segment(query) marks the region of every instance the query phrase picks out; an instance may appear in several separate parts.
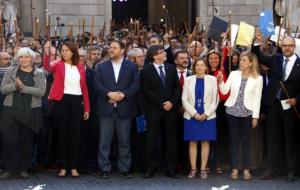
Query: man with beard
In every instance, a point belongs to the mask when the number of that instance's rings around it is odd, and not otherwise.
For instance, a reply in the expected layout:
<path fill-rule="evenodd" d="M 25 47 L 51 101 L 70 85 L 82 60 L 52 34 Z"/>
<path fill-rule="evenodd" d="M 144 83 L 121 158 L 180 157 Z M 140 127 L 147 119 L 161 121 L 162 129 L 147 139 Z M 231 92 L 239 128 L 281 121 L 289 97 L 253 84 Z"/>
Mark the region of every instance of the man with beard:
<path fill-rule="evenodd" d="M 115 129 L 118 140 L 118 168 L 124 178 L 132 178 L 130 173 L 131 161 L 130 138 L 132 110 L 134 106 L 136 94 L 140 87 L 140 82 L 138 73 L 135 65 L 131 62 L 125 59 L 123 56 L 125 49 L 125 45 L 119 41 L 114 41 L 110 44 L 109 51 L 110 60 L 98 65 L 95 77 L 95 89 L 98 94 L 98 104 L 97 108 L 99 117 L 99 148 L 98 161 L 101 172 L 101 178 L 108 179 L 108 174 L 111 170 L 111 163 L 109 157 L 111 150 L 111 146 Z"/>
<path fill-rule="evenodd" d="M 183 169 L 185 169 L 187 165 L 188 158 L 188 154 L 187 150 L 188 150 L 186 142 L 184 142 L 183 137 L 183 117 L 184 109 L 182 105 L 180 100 L 180 106 L 178 120 L 178 129 L 177 134 L 178 146 L 178 150 L 179 166 Z M 180 86 L 182 91 L 185 79 L 187 77 L 192 75 L 192 71 L 188 69 L 189 57 L 188 52 L 181 50 L 180 50 L 175 53 L 175 62 L 177 70 Z"/>

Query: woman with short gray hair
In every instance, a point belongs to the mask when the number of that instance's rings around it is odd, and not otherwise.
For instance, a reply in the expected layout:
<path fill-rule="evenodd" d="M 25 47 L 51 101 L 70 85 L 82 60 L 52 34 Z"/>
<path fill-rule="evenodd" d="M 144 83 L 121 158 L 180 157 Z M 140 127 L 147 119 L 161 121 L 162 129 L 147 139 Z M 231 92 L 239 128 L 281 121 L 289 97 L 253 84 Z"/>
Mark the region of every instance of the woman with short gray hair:
<path fill-rule="evenodd" d="M 46 81 L 45 76 L 42 70 L 35 67 L 33 62 L 35 54 L 30 48 L 24 47 L 18 50 L 16 58 L 18 64 L 14 67 L 13 67 L 5 74 L 1 84 L 1 93 L 6 95 L 3 105 L 3 109 L 0 120 L 0 131 L 3 137 L 3 141 L 2 148 L 3 152 L 4 172 L 0 177 L 0 179 L 4 179 L 11 178 L 15 173 L 19 173 L 20 177 L 24 179 L 29 177 L 27 170 L 31 165 L 31 160 L 33 144 L 35 135 L 38 133 L 42 125 L 41 104 L 41 99 L 45 92 L 46 86 Z"/>

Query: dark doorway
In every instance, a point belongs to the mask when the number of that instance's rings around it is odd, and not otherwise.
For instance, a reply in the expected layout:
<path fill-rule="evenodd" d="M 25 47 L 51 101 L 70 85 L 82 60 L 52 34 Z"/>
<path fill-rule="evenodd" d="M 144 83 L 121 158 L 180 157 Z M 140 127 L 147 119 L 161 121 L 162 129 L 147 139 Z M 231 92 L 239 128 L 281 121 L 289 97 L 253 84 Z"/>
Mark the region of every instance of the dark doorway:
<path fill-rule="evenodd" d="M 140 19 L 143 21 L 147 21 L 148 19 L 148 0 L 112 0 L 112 17 L 116 22 L 117 23 L 121 23 L 124 21 L 128 22 L 130 19 L 131 18 L 136 19 Z"/>

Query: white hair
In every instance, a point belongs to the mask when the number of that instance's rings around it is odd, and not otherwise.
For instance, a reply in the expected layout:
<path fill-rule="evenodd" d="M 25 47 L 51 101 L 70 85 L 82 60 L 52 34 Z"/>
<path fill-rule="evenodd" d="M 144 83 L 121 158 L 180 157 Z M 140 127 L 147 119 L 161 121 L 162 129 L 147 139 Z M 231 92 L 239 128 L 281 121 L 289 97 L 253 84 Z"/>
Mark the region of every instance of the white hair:
<path fill-rule="evenodd" d="M 80 55 L 88 56 L 87 55 L 87 50 L 83 49 L 78 49 L 79 56 Z"/>
<path fill-rule="evenodd" d="M 143 53 L 143 51 L 139 48 L 134 48 L 130 50 L 129 50 L 127 54 L 127 56 L 133 56 L 131 57 L 137 56 L 138 53 Z"/>
<path fill-rule="evenodd" d="M 24 56 L 30 56 L 32 59 L 33 61 L 35 57 L 36 56 L 34 51 L 27 47 L 23 47 L 21 48 L 17 51 L 16 58 L 18 61 L 19 57 Z"/>

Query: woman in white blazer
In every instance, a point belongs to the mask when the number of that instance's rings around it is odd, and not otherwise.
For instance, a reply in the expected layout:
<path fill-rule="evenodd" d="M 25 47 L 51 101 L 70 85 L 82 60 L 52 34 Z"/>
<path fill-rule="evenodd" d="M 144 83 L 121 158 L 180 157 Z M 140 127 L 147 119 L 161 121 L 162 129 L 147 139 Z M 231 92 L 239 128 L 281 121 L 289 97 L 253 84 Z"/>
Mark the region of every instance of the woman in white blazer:
<path fill-rule="evenodd" d="M 198 141 L 201 141 L 201 170 L 200 174 L 201 178 L 208 178 L 206 167 L 209 155 L 209 141 L 216 141 L 216 111 L 218 103 L 218 93 L 217 80 L 215 77 L 205 74 L 207 70 L 207 66 L 204 60 L 197 60 L 193 67 L 193 71 L 196 74 L 186 78 L 183 89 L 182 99 L 182 103 L 185 110 L 184 115 L 184 140 L 189 142 L 189 153 L 191 168 L 191 170 L 188 176 L 190 178 L 194 178 L 197 172 L 196 162 L 197 158 L 197 145 Z"/>
<path fill-rule="evenodd" d="M 240 55 L 240 67 L 238 71 L 232 71 L 224 84 L 222 73 L 219 73 L 218 77 L 221 93 L 225 94 L 230 91 L 230 94 L 225 104 L 228 123 L 230 131 L 230 140 L 231 158 L 232 170 L 231 179 L 238 179 L 238 163 L 240 144 L 242 145 L 242 153 L 244 173 L 244 180 L 251 180 L 252 177 L 249 170 L 251 161 L 250 148 L 250 135 L 251 127 L 256 128 L 259 117 L 261 99 L 263 84 L 263 80 L 259 73 L 259 68 L 256 55 L 246 51 Z"/>

